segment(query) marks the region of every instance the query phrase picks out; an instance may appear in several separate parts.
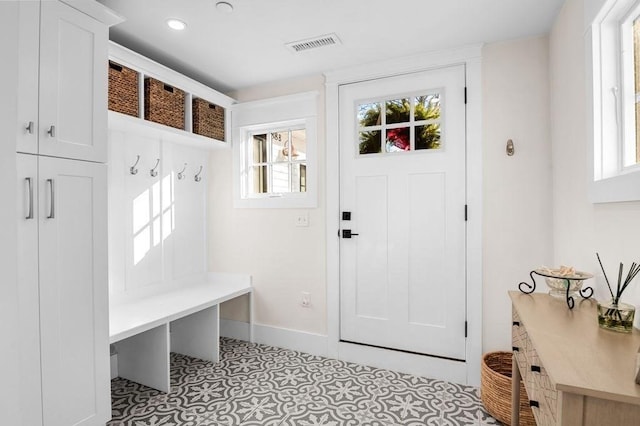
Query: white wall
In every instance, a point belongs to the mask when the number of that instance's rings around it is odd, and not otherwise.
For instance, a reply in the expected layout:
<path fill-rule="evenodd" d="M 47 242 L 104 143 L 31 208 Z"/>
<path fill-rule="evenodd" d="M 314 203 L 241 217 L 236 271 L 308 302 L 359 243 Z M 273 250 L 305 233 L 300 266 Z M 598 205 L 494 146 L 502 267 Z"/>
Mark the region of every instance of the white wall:
<path fill-rule="evenodd" d="M 233 209 L 232 151 L 214 152 L 210 156 L 209 215 L 209 270 L 219 272 L 247 273 L 253 276 L 255 311 L 255 321 L 259 324 L 326 335 L 325 189 L 325 156 L 324 79 L 321 75 L 243 90 L 229 95 L 241 102 L 267 98 L 315 90 L 319 92 L 317 129 L 318 151 L 318 207 L 313 209 Z M 246 297 L 223 304 L 221 311 L 223 318 L 246 321 L 248 307 Z M 296 215 L 306 210 L 309 214 L 309 227 L 295 227 Z M 301 307 L 302 291 L 310 293 L 311 306 L 306 308 Z"/>
<path fill-rule="evenodd" d="M 483 228 L 483 351 L 505 350 L 511 347 L 511 304 L 507 294 L 508 290 L 516 290 L 520 281 L 529 280 L 529 272 L 540 265 L 552 265 L 552 212 L 551 197 L 552 191 L 551 150 L 549 130 L 549 106 L 548 37 L 543 37 L 503 42 L 486 45 L 483 49 L 483 187 L 484 222 Z M 505 150 L 508 139 L 513 139 L 516 154 L 508 157 Z"/>
<path fill-rule="evenodd" d="M 594 273 L 600 272 L 595 253 L 599 251 L 610 279 L 617 274 L 617 264 L 622 261 L 627 269 L 633 260 L 640 261 L 640 225 L 640 202 L 597 204 L 591 204 L 588 199 L 588 185 L 589 171 L 587 161 L 589 147 L 587 140 L 586 107 L 588 103 L 586 97 L 584 38 L 585 22 L 589 21 L 601 4 L 602 0 L 567 0 L 559 14 L 550 36 L 551 104 L 551 130 L 554 183 L 553 199 L 554 207 L 554 244 L 555 262 L 575 265 L 579 269 Z M 623 301 L 634 304 L 640 309 L 640 278 L 624 294 Z M 604 299 L 608 292 L 600 273 L 591 283 L 596 285 L 596 297 Z M 635 327 L 640 326 L 640 318 L 636 317 Z"/>

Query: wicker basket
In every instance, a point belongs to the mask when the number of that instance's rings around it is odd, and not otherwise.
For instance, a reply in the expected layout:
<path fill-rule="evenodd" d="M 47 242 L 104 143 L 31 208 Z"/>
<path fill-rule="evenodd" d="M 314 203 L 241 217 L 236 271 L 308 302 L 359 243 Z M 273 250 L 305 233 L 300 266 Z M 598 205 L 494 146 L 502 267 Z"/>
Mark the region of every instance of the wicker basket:
<path fill-rule="evenodd" d="M 486 409 L 494 418 L 507 425 L 511 425 L 511 390 L 512 382 L 511 378 L 512 368 L 512 352 L 491 352 L 484 355 L 482 359 L 481 380 L 481 399 Z M 520 386 L 520 425 L 535 426 L 536 424 L 523 383 L 521 381 Z"/>
<path fill-rule="evenodd" d="M 185 107 L 184 103 L 185 95 L 184 91 L 173 87 L 153 78 L 147 77 L 144 82 L 145 97 L 144 104 L 144 119 L 179 129 L 184 130 L 184 113 Z"/>
<path fill-rule="evenodd" d="M 193 133 L 223 141 L 225 140 L 225 109 L 222 107 L 199 98 L 193 98 L 192 103 L 192 123 Z"/>
<path fill-rule="evenodd" d="M 108 108 L 110 110 L 136 117 L 139 117 L 139 96 L 138 83 L 139 75 L 136 71 L 109 60 Z"/>

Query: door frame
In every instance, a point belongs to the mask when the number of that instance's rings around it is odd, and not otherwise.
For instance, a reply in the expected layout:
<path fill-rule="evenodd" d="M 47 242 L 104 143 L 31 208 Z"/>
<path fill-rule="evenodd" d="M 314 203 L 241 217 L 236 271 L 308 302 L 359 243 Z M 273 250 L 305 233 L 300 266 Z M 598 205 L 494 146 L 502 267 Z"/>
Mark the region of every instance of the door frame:
<path fill-rule="evenodd" d="M 481 44 L 461 48 L 435 52 L 388 61 L 358 66 L 325 74 L 326 90 L 326 207 L 327 315 L 328 355 L 335 358 L 460 383 L 479 386 L 482 350 L 482 180 L 481 63 Z M 465 362 L 454 361 L 433 357 L 340 342 L 340 312 L 339 239 L 336 234 L 340 226 L 340 194 L 339 159 L 339 87 L 342 85 L 395 76 L 460 64 L 465 66 L 467 94 L 466 113 L 466 182 L 468 215 L 466 241 L 466 270 L 467 289 L 466 308 L 468 331 Z"/>

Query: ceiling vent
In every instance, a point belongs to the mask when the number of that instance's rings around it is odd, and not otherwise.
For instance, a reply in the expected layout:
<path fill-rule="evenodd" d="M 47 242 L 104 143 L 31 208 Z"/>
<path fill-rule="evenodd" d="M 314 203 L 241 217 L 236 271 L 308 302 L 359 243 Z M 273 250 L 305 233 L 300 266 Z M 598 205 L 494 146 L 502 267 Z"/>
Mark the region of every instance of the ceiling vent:
<path fill-rule="evenodd" d="M 334 45 L 341 44 L 340 39 L 334 34 L 328 34 L 304 40 L 288 43 L 287 42 L 286 47 L 295 52 L 300 52 L 323 47 Z"/>

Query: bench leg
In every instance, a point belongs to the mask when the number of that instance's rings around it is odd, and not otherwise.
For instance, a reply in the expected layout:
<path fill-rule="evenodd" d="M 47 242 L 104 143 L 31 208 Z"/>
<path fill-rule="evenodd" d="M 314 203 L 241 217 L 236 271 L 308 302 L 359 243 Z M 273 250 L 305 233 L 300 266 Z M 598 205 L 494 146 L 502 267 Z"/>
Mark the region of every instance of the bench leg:
<path fill-rule="evenodd" d="M 159 326 L 116 343 L 118 355 L 118 370 L 119 376 L 167 393 L 170 391 L 169 352 L 169 332 L 167 324 Z"/>
<path fill-rule="evenodd" d="M 171 322 L 171 351 L 185 355 L 209 361 L 216 362 L 219 360 L 219 313 L 218 304 L 209 308 L 205 309 Z"/>

